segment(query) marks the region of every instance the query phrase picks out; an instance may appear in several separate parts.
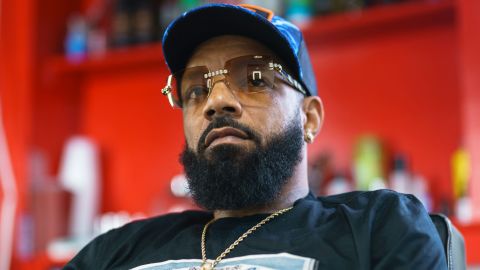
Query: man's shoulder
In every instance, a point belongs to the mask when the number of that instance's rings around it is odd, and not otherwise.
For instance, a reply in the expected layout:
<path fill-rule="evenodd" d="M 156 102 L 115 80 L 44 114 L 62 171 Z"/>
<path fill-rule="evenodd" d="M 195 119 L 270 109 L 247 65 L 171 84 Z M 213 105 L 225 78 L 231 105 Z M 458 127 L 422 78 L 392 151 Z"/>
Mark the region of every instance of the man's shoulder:
<path fill-rule="evenodd" d="M 139 220 L 133 221 L 122 226 L 111 230 L 98 236 L 86 246 L 79 253 L 64 269 L 111 269 L 114 264 L 119 261 L 134 261 L 126 250 L 132 250 L 150 252 L 156 248 L 152 243 L 167 243 L 181 231 L 191 231 L 194 226 L 200 226 L 210 219 L 212 214 L 208 212 L 196 211 L 191 210 L 180 213 L 172 213 Z"/>
<path fill-rule="evenodd" d="M 355 191 L 329 196 L 322 196 L 316 197 L 316 202 L 321 204 L 323 209 L 342 209 L 342 212 L 358 213 L 361 212 L 373 216 L 384 215 L 388 215 L 390 211 L 397 212 L 401 212 L 405 211 L 412 212 L 425 211 L 425 209 L 421 202 L 414 196 L 410 194 L 399 193 L 395 191 L 386 189 L 371 191 Z"/>
<path fill-rule="evenodd" d="M 417 200 L 412 194 L 407 194 L 399 193 L 395 191 L 387 189 L 380 189 L 382 190 L 368 191 L 354 191 L 335 195 L 325 196 L 318 196 L 317 199 L 318 200 L 325 204 L 333 204 L 331 205 L 340 204 L 362 204 L 366 205 L 371 204 L 382 204 L 386 202 L 392 202 L 398 200 L 412 200 L 416 201 Z"/>
<path fill-rule="evenodd" d="M 207 220 L 211 219 L 212 214 L 208 212 L 195 210 L 187 210 L 187 211 L 175 213 L 170 213 L 166 214 L 133 221 L 122 226 L 118 228 L 113 229 L 109 231 L 105 234 L 106 236 L 115 237 L 115 235 L 133 235 L 137 233 L 143 233 L 147 232 L 151 230 L 157 232 L 160 227 L 163 231 L 167 231 L 171 229 L 176 229 L 174 230 L 182 229 L 178 227 L 184 227 L 193 225 L 198 223 L 203 224 Z"/>

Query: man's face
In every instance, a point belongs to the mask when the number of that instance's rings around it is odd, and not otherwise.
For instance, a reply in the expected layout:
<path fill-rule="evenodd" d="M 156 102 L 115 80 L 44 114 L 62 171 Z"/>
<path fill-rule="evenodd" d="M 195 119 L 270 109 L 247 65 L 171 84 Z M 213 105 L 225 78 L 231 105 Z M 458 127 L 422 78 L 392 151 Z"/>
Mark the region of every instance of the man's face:
<path fill-rule="evenodd" d="M 219 116 L 229 116 L 239 123 L 247 126 L 258 133 L 261 145 L 265 145 L 266 141 L 273 134 L 281 133 L 291 121 L 292 117 L 298 114 L 299 105 L 302 95 L 283 83 L 276 83 L 274 92 L 258 94 L 252 94 L 245 98 L 238 97 L 228 88 L 224 82 L 216 82 L 207 101 L 199 106 L 187 106 L 183 108 L 184 131 L 188 147 L 197 152 L 199 147 L 205 146 L 207 157 L 212 149 L 221 144 L 232 144 L 240 146 L 249 151 L 255 150 L 256 146 L 252 140 L 231 136 L 222 137 L 208 143 L 208 147 L 200 140 L 203 133 L 210 123 Z M 226 61 L 235 57 L 247 55 L 269 55 L 274 56 L 275 54 L 261 44 L 249 38 L 238 36 L 221 36 L 207 41 L 198 47 L 186 67 L 207 66 L 211 71 L 222 69 Z"/>
<path fill-rule="evenodd" d="M 247 94 L 240 94 L 231 88 L 223 81 L 215 82 L 208 98 L 204 102 L 191 104 L 183 107 L 184 130 L 186 139 L 186 147 L 181 157 L 193 196 L 198 204 L 208 209 L 239 209 L 266 205 L 277 197 L 293 173 L 295 167 L 301 159 L 304 151 L 303 136 L 303 124 L 306 118 L 301 109 L 303 95 L 278 80 L 271 91 Z M 207 41 L 198 47 L 186 67 L 207 66 L 210 71 L 223 69 L 225 62 L 233 58 L 248 55 L 258 55 L 275 56 L 271 51 L 256 41 L 241 36 L 221 36 Z"/>

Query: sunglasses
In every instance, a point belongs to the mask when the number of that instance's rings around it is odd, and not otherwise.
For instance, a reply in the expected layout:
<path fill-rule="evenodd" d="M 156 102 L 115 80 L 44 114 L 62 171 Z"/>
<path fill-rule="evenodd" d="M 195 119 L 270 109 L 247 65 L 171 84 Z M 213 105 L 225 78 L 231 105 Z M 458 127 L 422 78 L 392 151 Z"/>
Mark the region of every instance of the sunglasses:
<path fill-rule="evenodd" d="M 172 107 L 179 108 L 201 104 L 205 102 L 209 97 L 215 83 L 222 81 L 227 85 L 230 90 L 238 95 L 260 93 L 273 90 L 277 79 L 289 85 L 306 96 L 306 92 L 301 84 L 286 72 L 279 63 L 269 56 L 253 55 L 247 55 L 233 58 L 225 62 L 223 69 L 211 71 L 205 66 L 198 66 L 186 68 L 168 76 L 167 84 L 162 90 L 162 94 L 167 97 Z"/>

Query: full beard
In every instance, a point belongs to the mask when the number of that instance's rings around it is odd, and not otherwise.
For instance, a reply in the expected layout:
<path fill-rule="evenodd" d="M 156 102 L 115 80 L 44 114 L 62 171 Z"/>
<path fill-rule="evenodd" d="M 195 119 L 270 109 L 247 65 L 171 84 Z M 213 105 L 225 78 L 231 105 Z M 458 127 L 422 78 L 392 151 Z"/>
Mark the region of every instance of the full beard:
<path fill-rule="evenodd" d="M 179 159 L 184 167 L 192 197 L 198 206 L 208 210 L 228 210 L 249 209 L 265 206 L 277 199 L 283 188 L 292 176 L 296 166 L 302 160 L 303 132 L 299 115 L 297 115 L 281 133 L 272 135 L 266 142 L 264 147 L 260 142 L 260 135 L 248 127 L 235 121 L 231 118 L 223 117 L 215 119 L 204 132 L 199 141 L 197 154 L 186 145 Z M 241 130 L 247 134 L 249 139 L 253 141 L 256 147 L 249 151 L 241 146 L 228 144 L 218 145 L 209 150 L 207 156 L 204 144 L 204 139 L 208 132 L 219 127 L 230 126 Z"/>

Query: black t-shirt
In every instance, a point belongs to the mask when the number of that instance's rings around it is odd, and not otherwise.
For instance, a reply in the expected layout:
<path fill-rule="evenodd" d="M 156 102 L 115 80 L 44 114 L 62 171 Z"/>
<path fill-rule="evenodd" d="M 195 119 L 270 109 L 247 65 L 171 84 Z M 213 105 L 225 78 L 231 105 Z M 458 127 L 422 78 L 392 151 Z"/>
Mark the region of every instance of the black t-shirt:
<path fill-rule="evenodd" d="M 423 206 L 415 197 L 386 190 L 370 192 L 352 192 L 334 196 L 316 198 L 311 194 L 304 198 L 296 201 L 293 209 L 271 220 L 245 239 L 218 264 L 215 269 L 259 270 L 274 269 L 286 270 L 343 269 L 447 269 L 442 243 L 435 228 Z M 212 213 L 199 211 L 186 211 L 186 212 L 156 217 L 134 222 L 99 236 L 84 248 L 64 269 L 142 269 L 149 270 L 180 269 L 200 269 L 201 259 L 201 235 L 204 225 L 213 218 Z M 220 218 L 209 226 L 206 241 L 206 252 L 208 259 L 214 259 L 247 230 L 269 214 L 258 214 L 239 218 Z"/>

